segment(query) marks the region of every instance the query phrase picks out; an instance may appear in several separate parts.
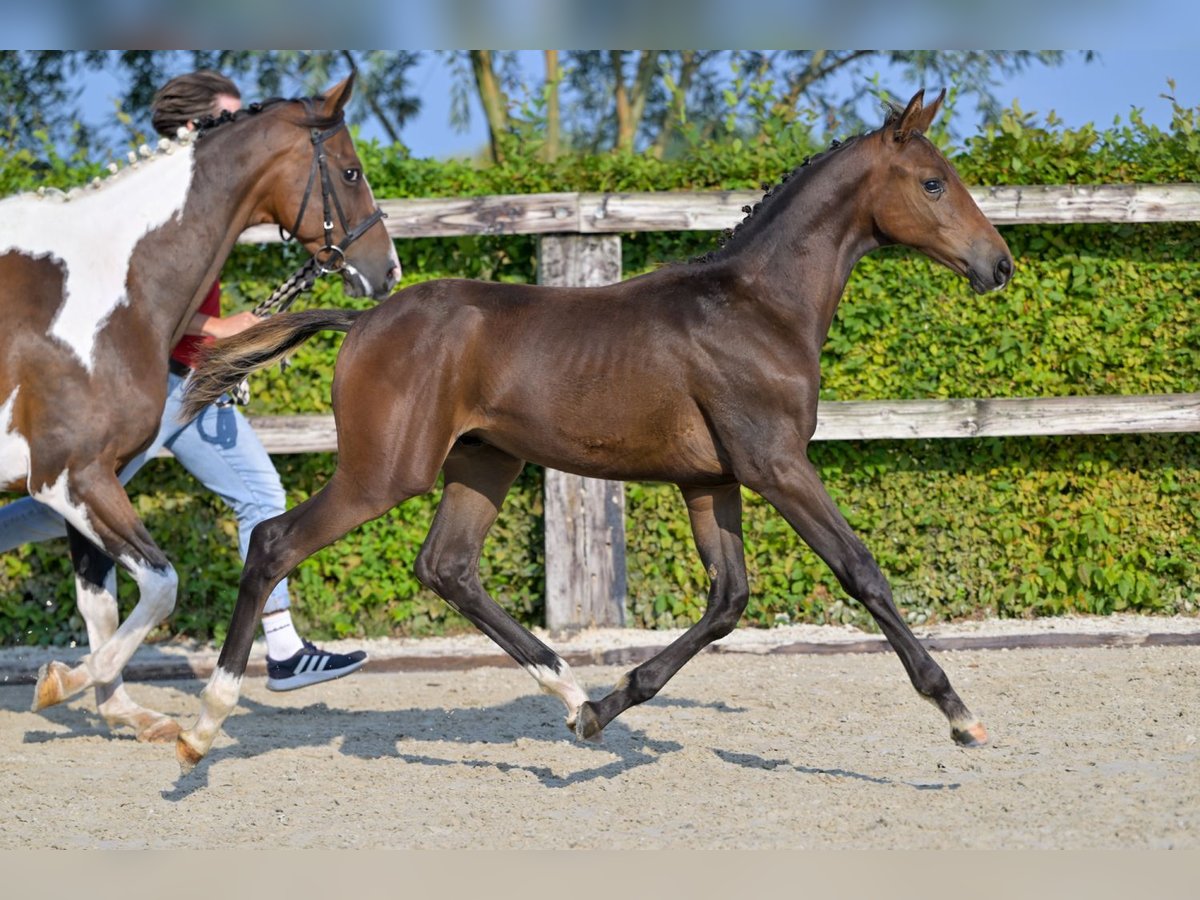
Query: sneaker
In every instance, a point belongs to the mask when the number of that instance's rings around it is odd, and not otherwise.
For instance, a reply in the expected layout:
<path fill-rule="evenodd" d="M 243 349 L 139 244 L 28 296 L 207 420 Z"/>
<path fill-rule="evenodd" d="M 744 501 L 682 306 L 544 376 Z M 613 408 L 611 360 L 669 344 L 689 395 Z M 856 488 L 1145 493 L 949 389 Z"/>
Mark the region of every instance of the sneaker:
<path fill-rule="evenodd" d="M 286 660 L 278 661 L 267 657 L 267 689 L 274 691 L 287 691 L 342 677 L 356 671 L 367 661 L 366 651 L 358 650 L 348 654 L 340 654 L 323 650 L 304 639 L 302 649 Z"/>

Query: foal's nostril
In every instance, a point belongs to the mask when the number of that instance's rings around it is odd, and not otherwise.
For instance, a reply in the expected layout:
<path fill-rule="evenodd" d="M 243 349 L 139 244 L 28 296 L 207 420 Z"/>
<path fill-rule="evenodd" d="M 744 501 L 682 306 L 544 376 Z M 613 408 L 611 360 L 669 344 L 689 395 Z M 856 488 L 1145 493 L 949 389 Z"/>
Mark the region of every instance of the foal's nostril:
<path fill-rule="evenodd" d="M 1001 258 L 996 264 L 994 272 L 995 280 L 998 285 L 1005 285 L 1012 276 L 1013 268 L 1012 260 L 1007 256 Z"/>

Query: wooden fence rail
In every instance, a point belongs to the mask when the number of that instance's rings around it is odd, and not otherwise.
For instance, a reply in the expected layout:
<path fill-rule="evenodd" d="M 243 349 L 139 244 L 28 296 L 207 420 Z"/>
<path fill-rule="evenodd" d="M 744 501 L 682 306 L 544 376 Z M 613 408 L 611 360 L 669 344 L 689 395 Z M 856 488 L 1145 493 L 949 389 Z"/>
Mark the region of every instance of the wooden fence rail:
<path fill-rule="evenodd" d="M 574 192 L 458 198 L 382 199 L 387 229 L 394 238 L 511 234 L 539 235 L 539 282 L 575 286 L 603 284 L 621 277 L 620 234 L 645 231 L 720 230 L 736 225 L 745 215 L 741 209 L 762 199 L 760 191 L 714 191 L 710 192 L 605 193 Z M 1142 432 L 1200 432 L 1200 394 L 1177 395 L 821 402 L 815 440 L 938 438 L 1104 434 Z M 595 481 L 548 470 L 546 484 L 547 627 L 556 630 L 622 623 L 625 603 L 624 493 L 619 483 Z M 1152 185 L 1012 186 L 969 189 L 984 213 L 996 224 L 1139 223 L 1200 221 L 1200 183 Z M 332 416 L 263 416 L 252 420 L 269 453 L 334 451 L 337 443 Z M 280 236 L 275 226 L 260 226 L 243 232 L 241 243 L 276 243 Z"/>
<path fill-rule="evenodd" d="M 1157 395 L 1106 395 L 1030 398 L 872 401 L 820 401 L 815 441 L 871 439 L 922 439 L 1200 432 L 1200 393 Z M 253 416 L 250 420 L 268 452 L 275 454 L 337 451 L 333 415 Z"/>
<path fill-rule="evenodd" d="M 720 230 L 736 225 L 745 215 L 741 208 L 761 201 L 762 191 L 711 191 L 701 192 L 609 193 L 556 193 L 455 198 L 387 199 L 380 201 L 389 233 L 395 238 L 440 237 L 482 234 L 614 234 L 647 231 Z M 1133 223 L 1200 221 L 1200 183 L 1150 185 L 1038 186 L 1007 186 L 969 189 L 980 207 L 994 224 Z M 239 240 L 248 243 L 267 243 L 281 240 L 275 226 L 258 226 L 245 231 Z"/>

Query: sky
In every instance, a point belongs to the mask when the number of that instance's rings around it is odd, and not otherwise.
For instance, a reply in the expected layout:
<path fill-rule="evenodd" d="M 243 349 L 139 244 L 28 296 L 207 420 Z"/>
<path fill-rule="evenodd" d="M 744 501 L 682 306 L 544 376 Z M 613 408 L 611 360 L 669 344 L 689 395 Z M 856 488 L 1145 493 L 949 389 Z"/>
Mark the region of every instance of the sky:
<path fill-rule="evenodd" d="M 1101 50 L 1093 61 L 1085 63 L 1081 53 L 1072 52 L 1063 66 L 1048 68 L 1040 65 L 1004 80 L 995 93 L 1005 107 L 1015 99 L 1024 110 L 1037 112 L 1041 120 L 1052 109 L 1069 128 L 1092 122 L 1103 129 L 1118 115 L 1125 117 L 1133 106 L 1142 109 L 1147 120 L 1164 128 L 1170 124 L 1171 103 L 1160 96 L 1168 91 L 1168 77 L 1176 81 L 1175 97 L 1183 106 L 1200 107 L 1200 50 L 1115 50 Z M 463 132 L 450 123 L 451 72 L 448 64 L 437 54 L 427 53 L 411 74 L 411 85 L 422 100 L 422 111 L 402 128 L 401 136 L 415 157 L 473 156 L 488 143 L 484 117 L 476 99 L 472 101 L 470 128 Z M 118 92 L 113 78 L 93 76 L 84 90 L 84 117 L 91 122 L 101 122 L 113 116 L 113 100 Z M 885 73 L 880 83 L 895 95 L 906 97 L 922 86 L 937 91 L 942 85 L 911 84 Z M 966 135 L 978 130 L 980 121 L 969 103 L 962 103 L 957 110 L 956 132 Z M 521 51 L 522 67 L 533 76 L 540 76 L 542 64 L 541 51 Z M 379 127 L 366 125 L 361 136 L 387 142 Z"/>
<path fill-rule="evenodd" d="M 1023 110 L 1038 112 L 1041 119 L 1052 109 L 1068 128 L 1091 122 L 1103 129 L 1118 115 L 1126 116 L 1133 106 L 1143 109 L 1147 121 L 1165 128 L 1170 124 L 1172 103 L 1159 96 L 1169 91 L 1167 78 L 1176 80 L 1175 96 L 1182 106 L 1200 106 L 1200 52 L 1193 50 L 1105 50 L 1090 62 L 1084 62 L 1082 53 L 1072 53 L 1064 66 L 1049 68 L 1040 65 L 1004 80 L 995 93 L 1004 107 L 1016 99 Z M 449 125 L 449 73 L 444 64 L 428 61 L 412 80 L 423 100 L 422 113 L 402 130 L 402 137 L 416 156 L 469 155 L 486 144 L 486 129 L 482 112 L 477 103 L 472 110 L 472 129 L 464 134 Z M 939 90 L 943 85 L 922 85 L 884 77 L 880 83 L 895 95 L 907 97 L 921 87 Z M 959 133 L 971 133 L 979 128 L 979 118 L 969 104 L 962 104 L 957 113 L 968 121 L 959 123 Z M 531 72 L 541 71 L 540 51 L 525 52 Z"/>

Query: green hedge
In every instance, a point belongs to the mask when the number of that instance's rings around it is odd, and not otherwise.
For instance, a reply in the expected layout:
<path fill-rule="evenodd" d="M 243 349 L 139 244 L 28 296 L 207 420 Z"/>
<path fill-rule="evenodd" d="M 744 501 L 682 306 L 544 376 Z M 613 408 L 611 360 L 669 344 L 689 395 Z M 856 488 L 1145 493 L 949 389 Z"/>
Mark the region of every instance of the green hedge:
<path fill-rule="evenodd" d="M 876 555 L 910 621 L 1073 612 L 1196 612 L 1200 495 L 1200 435 L 821 443 L 810 450 L 832 495 Z M 1200 272 L 1200 226 L 1171 224 L 1128 226 L 1022 226 L 1002 229 L 1017 258 L 1017 276 L 1006 291 L 977 298 L 961 280 L 911 251 L 885 250 L 862 261 L 852 278 L 823 354 L 822 398 L 833 399 L 925 398 L 1199 391 L 1200 319 L 1195 298 Z M 503 169 L 412 159 L 402 149 L 359 144 L 376 196 L 453 196 L 569 190 L 741 189 L 772 181 L 818 148 L 803 127 L 769 124 L 762 142 L 724 141 L 693 148 L 677 161 L 610 155 L 538 163 L 529 147 Z M 439 633 L 466 627 L 464 621 L 416 583 L 411 568 L 436 504 L 437 494 L 411 501 L 304 563 L 292 579 L 296 616 L 312 637 Z M 951 152 L 967 183 L 1078 183 L 1191 181 L 1200 170 L 1196 110 L 1178 109 L 1172 128 L 1160 132 L 1133 115 L 1105 130 L 1041 125 L 1016 112 Z M 136 507 L 181 574 L 181 597 L 176 612 L 156 636 L 223 637 L 240 569 L 232 518 L 172 461 L 153 462 L 136 480 Z M 648 627 L 688 624 L 703 608 L 707 582 L 693 550 L 682 502 L 670 486 L 633 484 L 627 489 L 630 621 Z M 746 495 L 746 543 L 753 593 L 746 620 L 758 626 L 790 621 L 870 623 L 823 566 L 758 497 Z M 0 644 L 83 641 L 63 541 L 6 553 L 0 573 Z M 543 577 L 540 469 L 529 466 L 512 492 L 484 553 L 483 578 L 499 602 L 527 625 L 542 621 Z M 398 245 L 408 284 L 445 275 L 532 282 L 536 241 L 526 236 L 408 240 Z M 306 345 L 285 375 L 273 370 L 255 378 L 252 414 L 329 411 L 329 382 L 340 337 L 323 335 Z M 262 299 L 296 265 L 296 250 L 237 247 L 224 277 L 230 309 Z M 0 152 L 0 190 L 78 183 L 95 174 L 99 164 L 46 156 L 32 173 L 30 157 Z M 713 245 L 713 234 L 625 235 L 623 250 L 627 275 L 697 254 Z M 324 485 L 335 462 L 327 453 L 276 457 L 292 504 Z M 362 305 L 325 281 L 301 305 Z M 131 586 L 122 578 L 122 605 L 133 601 Z"/>

